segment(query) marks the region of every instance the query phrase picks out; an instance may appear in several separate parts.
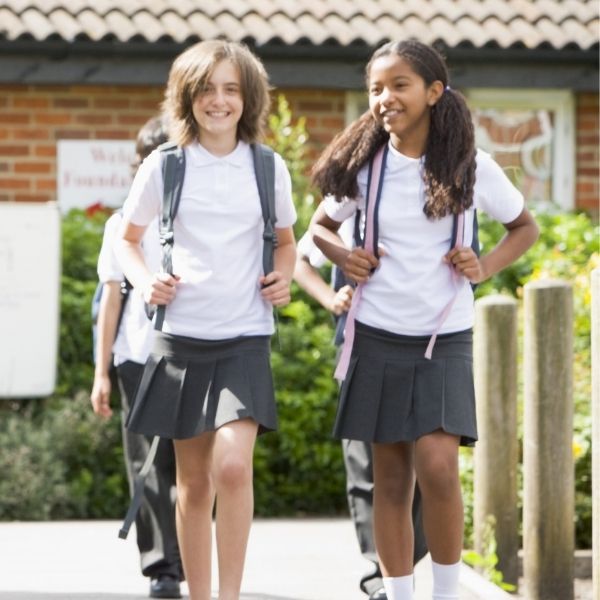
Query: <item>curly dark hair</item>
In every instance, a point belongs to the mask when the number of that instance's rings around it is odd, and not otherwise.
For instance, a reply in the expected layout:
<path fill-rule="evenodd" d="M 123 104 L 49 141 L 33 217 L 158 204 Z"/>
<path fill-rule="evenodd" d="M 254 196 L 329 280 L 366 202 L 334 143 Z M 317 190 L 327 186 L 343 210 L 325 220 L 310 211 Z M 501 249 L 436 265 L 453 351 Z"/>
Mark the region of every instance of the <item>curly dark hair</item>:
<path fill-rule="evenodd" d="M 451 213 L 458 213 L 472 206 L 476 167 L 475 158 L 474 129 L 470 112 L 462 94 L 450 88 L 448 71 L 442 55 L 434 48 L 415 40 L 389 42 L 375 51 L 366 67 L 366 77 L 368 82 L 371 66 L 378 58 L 394 54 L 405 60 L 424 81 L 427 87 L 435 81 L 440 81 L 445 89 L 439 100 L 431 109 L 429 131 L 425 149 L 423 174 L 426 198 L 424 212 L 429 218 L 436 219 Z M 322 193 L 334 195 L 339 201 L 342 197 L 355 197 L 358 192 L 356 180 L 358 172 L 374 155 L 379 147 L 389 139 L 389 135 L 368 110 L 333 139 L 312 168 L 312 180 Z"/>

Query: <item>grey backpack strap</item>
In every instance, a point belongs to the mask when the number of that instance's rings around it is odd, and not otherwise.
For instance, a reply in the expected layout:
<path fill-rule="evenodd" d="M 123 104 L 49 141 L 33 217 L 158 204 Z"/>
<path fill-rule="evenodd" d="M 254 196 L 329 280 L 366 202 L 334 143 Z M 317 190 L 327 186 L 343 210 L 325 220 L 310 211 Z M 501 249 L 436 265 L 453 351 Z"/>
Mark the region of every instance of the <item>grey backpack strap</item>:
<path fill-rule="evenodd" d="M 159 236 L 161 245 L 162 263 L 162 272 L 172 274 L 172 250 L 174 241 L 173 222 L 178 210 L 183 185 L 185 170 L 185 153 L 183 148 L 173 143 L 168 142 L 160 147 L 162 162 L 163 184 L 163 197 L 161 205 L 161 213 L 159 223 Z M 161 304 L 156 308 L 155 330 L 162 330 L 166 306 Z"/>
<path fill-rule="evenodd" d="M 164 182 L 163 193 L 159 223 L 159 234 L 161 246 L 162 262 L 162 272 L 172 274 L 172 251 L 174 239 L 173 230 L 173 222 L 179 206 L 185 171 L 185 154 L 183 148 L 169 142 L 160 146 L 163 178 Z M 122 526 L 119 532 L 119 538 L 125 539 L 142 503 L 146 479 L 154 461 L 160 437 L 154 436 L 149 450 L 141 470 L 135 477 L 133 495 Z M 162 330 L 165 312 L 165 305 L 159 305 L 156 309 L 155 329 Z"/>
<path fill-rule="evenodd" d="M 263 269 L 265 276 L 274 270 L 274 250 L 277 244 L 275 228 L 276 217 L 275 208 L 275 172 L 274 153 L 272 149 L 267 146 L 260 144 L 253 144 L 252 148 L 255 172 L 264 223 L 263 240 Z"/>
<path fill-rule="evenodd" d="M 151 445 L 143 465 L 139 473 L 135 476 L 134 483 L 134 488 L 133 495 L 122 526 L 118 534 L 120 539 L 126 539 L 128 535 L 130 527 L 134 520 L 141 505 L 147 476 L 154 461 L 158 445 L 160 441 L 160 436 L 154 436 L 152 440 Z"/>

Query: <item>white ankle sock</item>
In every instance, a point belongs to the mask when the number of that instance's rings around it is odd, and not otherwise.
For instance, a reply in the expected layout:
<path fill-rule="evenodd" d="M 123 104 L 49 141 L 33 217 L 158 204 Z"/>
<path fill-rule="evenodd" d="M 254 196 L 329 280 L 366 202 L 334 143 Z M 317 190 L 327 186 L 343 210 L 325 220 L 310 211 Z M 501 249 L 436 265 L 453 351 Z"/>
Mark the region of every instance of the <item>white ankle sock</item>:
<path fill-rule="evenodd" d="M 383 583 L 388 600 L 413 600 L 414 596 L 413 595 L 413 574 L 405 576 L 397 577 L 383 577 Z"/>
<path fill-rule="evenodd" d="M 454 564 L 446 565 L 437 563 L 432 560 L 433 582 L 433 595 L 432 600 L 459 600 L 459 585 L 460 561 Z"/>

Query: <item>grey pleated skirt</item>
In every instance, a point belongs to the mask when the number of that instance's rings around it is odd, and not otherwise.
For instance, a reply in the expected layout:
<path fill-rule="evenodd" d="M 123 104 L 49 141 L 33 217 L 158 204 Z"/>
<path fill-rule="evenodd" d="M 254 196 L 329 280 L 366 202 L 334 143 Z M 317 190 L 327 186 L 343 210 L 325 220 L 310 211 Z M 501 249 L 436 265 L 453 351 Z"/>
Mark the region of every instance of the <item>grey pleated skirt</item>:
<path fill-rule="evenodd" d="M 347 375 L 342 385 L 334 431 L 335 438 L 381 443 L 416 440 L 424 435 L 440 429 L 461 438 L 460 445 L 473 446 L 477 438 L 475 399 L 472 366 L 472 330 L 437 336 L 431 361 L 423 357 L 430 337 L 397 335 L 357 322 L 354 343 Z"/>
<path fill-rule="evenodd" d="M 226 423 L 250 417 L 259 424 L 259 433 L 277 429 L 277 417 L 270 361 L 270 336 L 252 336 L 223 340 L 203 340 L 157 332 L 153 348 L 144 369 L 126 425 L 132 432 L 174 439 L 184 439 L 197 436 L 206 431 L 214 431 Z"/>

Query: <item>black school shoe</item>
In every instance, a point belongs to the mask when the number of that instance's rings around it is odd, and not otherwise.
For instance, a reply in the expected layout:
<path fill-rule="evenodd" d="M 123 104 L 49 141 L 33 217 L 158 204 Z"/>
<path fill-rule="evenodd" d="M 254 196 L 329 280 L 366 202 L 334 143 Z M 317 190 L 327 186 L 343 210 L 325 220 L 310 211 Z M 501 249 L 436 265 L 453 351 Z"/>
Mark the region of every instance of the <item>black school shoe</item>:
<path fill-rule="evenodd" d="M 173 599 L 177 599 L 182 598 L 180 590 L 180 584 L 178 579 L 172 575 L 164 574 L 151 579 L 149 596 L 152 598 Z"/>
<path fill-rule="evenodd" d="M 384 588 L 382 587 L 374 592 L 369 596 L 369 600 L 387 600 L 387 596 Z"/>

